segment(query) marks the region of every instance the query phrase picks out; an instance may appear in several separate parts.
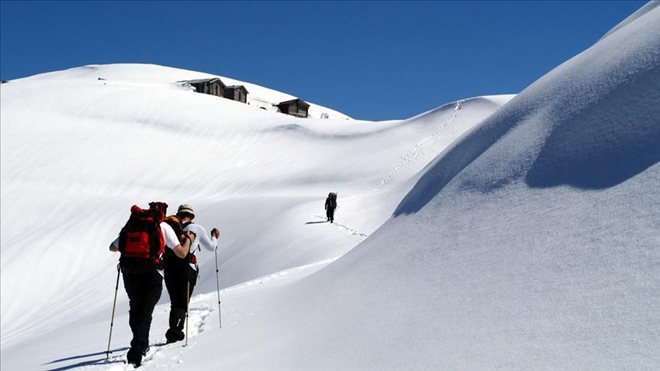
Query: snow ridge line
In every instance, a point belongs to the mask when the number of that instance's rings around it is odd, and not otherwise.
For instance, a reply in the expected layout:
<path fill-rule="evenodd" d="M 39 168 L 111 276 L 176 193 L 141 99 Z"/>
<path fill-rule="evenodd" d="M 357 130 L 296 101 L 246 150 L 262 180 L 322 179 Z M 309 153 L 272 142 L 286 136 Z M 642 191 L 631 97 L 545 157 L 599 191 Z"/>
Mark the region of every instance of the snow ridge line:
<path fill-rule="evenodd" d="M 372 192 L 378 191 L 406 165 L 420 158 L 424 152 L 422 149 L 424 143 L 432 139 L 445 127 L 455 120 L 462 108 L 462 105 L 466 100 L 458 100 L 455 104 L 454 111 L 450 117 L 443 123 L 438 124 L 432 132 L 417 143 L 414 148 L 410 150 L 407 154 L 402 157 L 402 161 L 391 171 L 387 175 Z M 430 145 L 432 146 L 438 141 L 435 141 Z"/>

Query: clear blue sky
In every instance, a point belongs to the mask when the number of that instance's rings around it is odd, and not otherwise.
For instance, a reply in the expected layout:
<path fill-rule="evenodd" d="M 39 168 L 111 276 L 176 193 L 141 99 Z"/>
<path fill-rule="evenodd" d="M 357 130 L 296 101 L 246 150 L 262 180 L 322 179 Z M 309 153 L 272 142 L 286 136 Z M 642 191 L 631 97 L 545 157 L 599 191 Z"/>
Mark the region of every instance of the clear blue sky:
<path fill-rule="evenodd" d="M 358 119 L 381 120 L 407 118 L 459 99 L 482 95 L 517 93 L 553 68 L 587 48 L 618 23 L 644 5 L 647 1 L 479 1 L 427 2 L 403 1 L 357 2 L 342 1 L 312 2 L 130 1 L 53 1 L 33 2 L 1 1 L 0 75 L 3 81 L 91 64 L 147 63 L 217 74 L 275 89 L 339 111 Z"/>

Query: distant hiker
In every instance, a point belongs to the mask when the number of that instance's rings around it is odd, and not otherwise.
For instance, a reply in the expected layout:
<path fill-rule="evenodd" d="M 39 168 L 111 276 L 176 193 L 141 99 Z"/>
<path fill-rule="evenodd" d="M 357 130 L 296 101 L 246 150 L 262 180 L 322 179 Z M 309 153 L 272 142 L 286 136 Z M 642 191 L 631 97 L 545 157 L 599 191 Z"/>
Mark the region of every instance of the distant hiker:
<path fill-rule="evenodd" d="M 337 194 L 333 192 L 331 192 L 326 199 L 325 203 L 325 207 L 327 219 L 330 223 L 334 223 L 334 214 L 335 210 L 337 207 Z"/>
<path fill-rule="evenodd" d="M 217 240 L 220 234 L 219 229 L 212 228 L 210 235 L 204 227 L 191 221 L 196 217 L 192 205 L 184 204 L 179 206 L 176 216 L 169 216 L 166 221 L 181 235 L 192 233 L 198 238 L 192 243 L 189 253 L 183 257 L 169 252 L 164 255 L 164 265 L 165 281 L 171 302 L 169 321 L 169 328 L 165 334 L 168 344 L 185 339 L 183 330 L 188 310 L 189 301 L 197 281 L 199 268 L 195 254 L 201 250 L 200 245 L 211 252 L 217 248 Z"/>
<path fill-rule="evenodd" d="M 144 210 L 136 205 L 132 206 L 130 218 L 120 232 L 118 237 L 109 245 L 110 251 L 121 253 L 119 266 L 123 275 L 124 286 L 129 299 L 129 323 L 133 336 L 130 349 L 127 354 L 127 362 L 136 367 L 140 366 L 142 358 L 149 349 L 149 334 L 153 310 L 162 293 L 162 269 L 160 262 L 162 252 L 171 250 L 176 256 L 185 257 L 196 239 L 193 232 L 186 232 L 182 243 L 170 226 L 163 221 L 167 208 L 167 204 L 160 202 L 152 202 L 149 209 Z"/>

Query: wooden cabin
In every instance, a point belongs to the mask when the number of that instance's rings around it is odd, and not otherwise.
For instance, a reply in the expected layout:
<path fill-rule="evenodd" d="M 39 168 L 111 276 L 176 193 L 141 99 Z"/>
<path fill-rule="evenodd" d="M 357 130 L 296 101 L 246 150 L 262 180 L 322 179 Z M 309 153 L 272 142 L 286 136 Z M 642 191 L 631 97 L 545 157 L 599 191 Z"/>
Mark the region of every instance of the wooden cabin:
<path fill-rule="evenodd" d="M 306 102 L 300 99 L 292 99 L 294 100 L 285 101 L 278 104 L 277 106 L 281 112 L 290 115 L 303 118 L 308 118 L 308 112 L 310 105 Z"/>
<path fill-rule="evenodd" d="M 209 78 L 205 79 L 187 80 L 181 82 L 188 84 L 195 88 L 197 93 L 207 94 L 216 96 L 223 97 L 225 92 L 226 86 L 219 78 Z"/>
<path fill-rule="evenodd" d="M 223 96 L 228 99 L 244 103 L 248 102 L 247 101 L 247 94 L 249 93 L 246 88 L 242 85 L 233 85 L 225 88 Z"/>

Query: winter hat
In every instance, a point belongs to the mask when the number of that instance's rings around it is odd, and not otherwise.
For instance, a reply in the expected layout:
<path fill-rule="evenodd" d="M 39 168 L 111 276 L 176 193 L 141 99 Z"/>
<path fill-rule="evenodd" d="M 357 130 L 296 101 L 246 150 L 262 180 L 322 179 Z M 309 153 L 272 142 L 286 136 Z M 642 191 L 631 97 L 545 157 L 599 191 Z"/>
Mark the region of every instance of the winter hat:
<path fill-rule="evenodd" d="M 190 214 L 194 217 L 195 214 L 193 209 L 192 205 L 188 204 L 183 204 L 178 207 L 178 209 L 177 214 L 181 214 L 185 213 Z"/>

